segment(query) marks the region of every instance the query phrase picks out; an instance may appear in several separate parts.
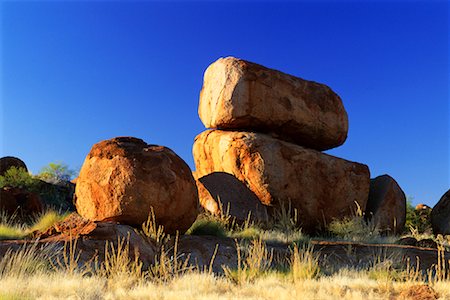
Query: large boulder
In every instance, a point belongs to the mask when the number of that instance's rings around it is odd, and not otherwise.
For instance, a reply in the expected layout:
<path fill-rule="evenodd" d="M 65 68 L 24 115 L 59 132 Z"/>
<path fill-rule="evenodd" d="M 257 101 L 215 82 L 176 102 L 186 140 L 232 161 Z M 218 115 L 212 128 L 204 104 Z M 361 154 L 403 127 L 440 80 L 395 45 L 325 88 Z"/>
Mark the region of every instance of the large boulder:
<path fill-rule="evenodd" d="M 43 204 L 40 197 L 35 193 L 26 190 L 21 188 L 11 187 L 4 187 L 0 189 L 0 211 L 4 212 L 9 216 L 16 216 L 19 220 L 24 221 L 30 221 L 37 215 L 43 211 Z"/>
<path fill-rule="evenodd" d="M 372 220 L 380 231 L 388 233 L 399 233 L 404 229 L 406 218 L 406 198 L 405 194 L 396 181 L 390 175 L 382 175 L 372 179 L 371 178 L 369 196 L 366 208 L 366 217 Z"/>
<path fill-rule="evenodd" d="M 277 138 L 292 142 L 310 148 L 320 150 L 330 149 L 343 144 L 346 139 L 348 130 L 348 118 L 340 97 L 325 85 L 299 78 L 246 61 L 231 57 L 218 59 L 205 70 L 203 87 L 200 96 L 199 115 L 204 125 L 209 128 L 240 130 L 267 133 Z"/>
<path fill-rule="evenodd" d="M 441 198 L 437 204 L 433 208 L 431 212 L 431 222 L 434 234 L 439 234 L 450 235 L 450 190 L 448 190 Z"/>
<path fill-rule="evenodd" d="M 290 201 L 293 208 L 297 209 L 304 231 L 311 231 L 322 228 L 334 219 L 351 215 L 356 208 L 356 203 L 363 209 L 366 205 L 370 181 L 369 168 L 365 165 L 348 161 L 276 139 L 264 134 L 210 130 L 202 133 L 196 137 L 193 149 L 197 175 L 201 177 L 215 172 L 225 172 L 234 176 L 249 187 L 263 204 L 273 206 L 282 203 L 286 204 Z"/>
<path fill-rule="evenodd" d="M 228 214 L 235 219 L 237 223 L 242 223 L 248 220 L 258 222 L 264 223 L 268 221 L 268 215 L 267 208 L 261 203 L 256 195 L 242 182 L 232 175 L 224 172 L 214 172 L 197 179 L 196 181 L 199 192 L 199 200 L 202 207 L 211 213 L 217 215 L 221 213 Z"/>
<path fill-rule="evenodd" d="M 184 233 L 192 224 L 198 215 L 198 197 L 196 185 L 190 169 L 186 163 L 170 149 L 162 146 L 149 145 L 140 139 L 129 137 L 118 137 L 95 144 L 86 158 L 78 177 L 76 187 L 76 207 L 79 214 L 87 219 L 95 221 L 116 221 L 127 225 L 139 226 L 148 219 L 152 207 L 159 225 L 163 225 L 167 233 L 173 233 L 177 230 Z"/>
<path fill-rule="evenodd" d="M 25 170 L 25 171 L 29 171 L 28 170 L 25 164 L 21 159 L 14 157 L 11 156 L 8 156 L 0 158 L 0 176 L 4 175 L 6 171 L 10 169 L 12 167 L 21 168 Z"/>

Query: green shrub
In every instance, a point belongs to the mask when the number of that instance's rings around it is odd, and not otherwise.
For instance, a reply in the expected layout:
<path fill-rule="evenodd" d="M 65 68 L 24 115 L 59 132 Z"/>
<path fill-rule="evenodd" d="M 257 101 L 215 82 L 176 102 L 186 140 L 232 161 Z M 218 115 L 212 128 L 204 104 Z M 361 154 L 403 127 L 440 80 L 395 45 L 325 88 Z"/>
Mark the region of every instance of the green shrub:
<path fill-rule="evenodd" d="M 39 178 L 43 180 L 50 181 L 56 181 L 54 182 L 63 181 L 70 181 L 76 174 L 77 173 L 73 170 L 69 169 L 69 168 L 66 164 L 62 163 L 49 163 L 49 165 L 42 168 L 40 172 L 37 176 Z"/>
<path fill-rule="evenodd" d="M 194 223 L 188 230 L 185 234 L 194 235 L 208 235 L 220 237 L 226 237 L 227 235 L 226 229 L 222 223 L 216 220 L 211 219 L 207 218 L 198 218 Z"/>
<path fill-rule="evenodd" d="M 32 175 L 28 173 L 25 169 L 21 168 L 12 167 L 6 171 L 4 175 L 0 176 L 0 188 L 7 187 L 11 187 L 22 188 L 27 190 L 32 191 L 36 189 L 37 181 Z"/>
<path fill-rule="evenodd" d="M 431 232 L 431 209 L 420 210 L 416 210 L 412 203 L 410 196 L 407 201 L 406 212 L 406 216 L 405 229 L 406 233 L 412 229 L 416 231 L 420 234 L 427 232 Z"/>

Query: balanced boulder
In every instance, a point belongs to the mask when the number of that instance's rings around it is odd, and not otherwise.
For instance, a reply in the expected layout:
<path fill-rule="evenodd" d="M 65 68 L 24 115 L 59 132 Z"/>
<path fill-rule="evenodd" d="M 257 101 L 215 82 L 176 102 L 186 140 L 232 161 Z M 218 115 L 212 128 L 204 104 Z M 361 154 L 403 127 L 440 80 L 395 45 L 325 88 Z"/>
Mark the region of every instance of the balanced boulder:
<path fill-rule="evenodd" d="M 21 168 L 25 170 L 26 171 L 28 171 L 26 166 L 24 162 L 20 159 L 15 157 L 9 156 L 4 157 L 0 158 L 0 176 L 4 175 L 6 171 L 10 169 L 12 167 L 16 167 L 17 169 Z"/>
<path fill-rule="evenodd" d="M 140 139 L 129 137 L 118 137 L 95 144 L 86 158 L 78 177 L 76 187 L 76 207 L 79 214 L 87 219 L 95 221 L 114 221 L 135 226 L 139 226 L 148 219 L 153 208 L 157 223 L 164 226 L 166 232 L 173 233 L 177 231 L 184 232 L 192 225 L 198 215 L 198 197 L 196 185 L 190 169 L 186 163 L 170 149 L 162 146 L 149 145 Z"/>
<path fill-rule="evenodd" d="M 362 164 L 352 162 L 325 154 L 290 143 L 279 140 L 264 134 L 215 130 L 209 130 L 198 135 L 194 141 L 193 152 L 197 175 L 201 177 L 215 172 L 225 172 L 231 174 L 248 186 L 264 205 L 276 206 L 279 202 L 286 204 L 290 201 L 293 208 L 297 209 L 304 230 L 309 231 L 322 228 L 332 220 L 351 215 L 356 209 L 356 204 L 363 208 L 366 206 L 369 191 L 370 177 L 368 167 Z"/>
<path fill-rule="evenodd" d="M 441 198 L 437 204 L 433 208 L 431 212 L 431 221 L 434 234 L 439 234 L 450 235 L 450 190 L 448 190 Z"/>
<path fill-rule="evenodd" d="M 257 64 L 231 57 L 219 59 L 208 67 L 204 75 L 204 81 L 200 96 L 199 115 L 204 125 L 208 128 L 228 129 L 266 133 L 283 140 L 292 142 L 305 147 L 320 150 L 327 150 L 343 144 L 347 137 L 348 125 L 348 118 L 340 97 L 325 85 L 295 77 Z"/>
<path fill-rule="evenodd" d="M 380 231 L 388 233 L 399 233 L 404 229 L 406 218 L 406 198 L 405 194 L 396 181 L 390 175 L 383 175 L 375 178 L 371 179 L 369 196 L 366 208 L 366 217 L 372 220 Z"/>
<path fill-rule="evenodd" d="M 221 214 L 227 214 L 236 220 L 240 224 L 246 221 L 267 222 L 268 218 L 267 208 L 261 203 L 256 195 L 242 182 L 232 175 L 224 172 L 214 172 L 197 179 L 197 184 L 199 191 L 199 199 L 200 203 L 204 209 L 216 215 Z"/>

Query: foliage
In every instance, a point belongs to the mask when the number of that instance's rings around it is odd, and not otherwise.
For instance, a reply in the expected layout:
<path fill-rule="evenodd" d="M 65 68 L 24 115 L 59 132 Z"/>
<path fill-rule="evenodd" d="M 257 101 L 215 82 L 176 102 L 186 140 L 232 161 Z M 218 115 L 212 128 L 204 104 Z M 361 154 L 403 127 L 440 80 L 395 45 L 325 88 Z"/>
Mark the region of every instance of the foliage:
<path fill-rule="evenodd" d="M 353 241 L 368 242 L 380 239 L 380 234 L 374 223 L 365 219 L 364 214 L 358 204 L 357 206 L 357 210 L 354 216 L 350 217 L 345 217 L 339 220 L 334 220 L 329 224 L 328 229 L 330 234 L 344 240 Z"/>
<path fill-rule="evenodd" d="M 313 254 L 313 249 L 310 245 L 304 246 L 300 249 L 295 243 L 289 260 L 290 273 L 294 281 L 297 281 L 307 279 L 312 279 L 317 278 L 320 274 L 320 268 L 319 264 L 318 257 Z"/>
<path fill-rule="evenodd" d="M 193 235 L 208 235 L 220 237 L 226 237 L 227 233 L 223 223 L 213 219 L 203 218 L 198 218 L 194 223 L 189 229 L 186 233 L 186 234 Z"/>
<path fill-rule="evenodd" d="M 0 188 L 7 187 L 11 187 L 22 188 L 31 191 L 36 190 L 37 180 L 23 168 L 12 167 L 6 171 L 4 175 L 0 176 Z"/>
<path fill-rule="evenodd" d="M 431 209 L 417 210 L 415 208 L 412 204 L 412 199 L 409 197 L 407 201 L 406 214 L 405 231 L 414 230 L 420 234 L 425 233 L 432 233 L 431 220 Z"/>
<path fill-rule="evenodd" d="M 273 258 L 273 251 L 269 251 L 266 247 L 265 243 L 260 239 L 256 239 L 251 242 L 250 245 L 242 247 L 236 240 L 237 258 L 237 268 L 233 269 L 226 266 L 222 267 L 225 273 L 225 276 L 237 284 L 241 284 L 253 281 L 265 274 L 270 270 Z"/>
<path fill-rule="evenodd" d="M 69 181 L 76 175 L 76 171 L 69 169 L 69 168 L 66 164 L 62 163 L 48 163 L 50 164 L 44 167 L 43 167 L 37 177 L 43 180 L 52 182 Z"/>
<path fill-rule="evenodd" d="M 38 216 L 36 216 L 32 224 L 28 226 L 19 222 L 19 220 L 16 220 L 14 216 L 8 217 L 6 213 L 0 211 L 0 240 L 5 239 L 21 239 L 26 237 L 36 231 L 45 231 L 57 222 L 62 220 L 67 216 L 64 214 L 59 214 L 54 211 L 50 210 Z"/>

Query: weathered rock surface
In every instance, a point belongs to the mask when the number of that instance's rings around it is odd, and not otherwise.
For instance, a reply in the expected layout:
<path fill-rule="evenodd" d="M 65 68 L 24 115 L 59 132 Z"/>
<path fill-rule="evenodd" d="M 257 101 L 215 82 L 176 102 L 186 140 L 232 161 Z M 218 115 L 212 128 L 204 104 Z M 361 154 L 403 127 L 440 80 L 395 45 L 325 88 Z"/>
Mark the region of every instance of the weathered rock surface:
<path fill-rule="evenodd" d="M 276 205 L 280 202 L 285 204 L 291 200 L 292 207 L 298 210 L 302 228 L 306 231 L 314 230 L 327 224 L 335 218 L 340 218 L 351 215 L 356 208 L 355 201 L 363 209 L 366 205 L 369 191 L 370 177 L 368 167 L 362 164 L 352 162 L 325 154 L 296 145 L 278 140 L 264 134 L 210 130 L 202 133 L 196 137 L 193 149 L 197 175 L 201 177 L 216 172 L 225 172 L 234 176 L 249 187 L 264 205 Z"/>
<path fill-rule="evenodd" d="M 29 221 L 30 217 L 33 217 L 43 211 L 43 204 L 39 196 L 36 194 L 20 188 L 9 187 L 5 187 L 0 189 L 0 210 L 4 212 L 10 216 L 15 215 L 20 219 L 24 221 Z"/>
<path fill-rule="evenodd" d="M 153 207 L 157 222 L 165 227 L 166 232 L 171 233 L 176 231 L 185 232 L 192 224 L 198 215 L 198 197 L 196 185 L 190 169 L 185 162 L 170 149 L 162 146 L 149 145 L 140 139 L 129 137 L 120 137 L 100 142 L 93 146 L 82 167 L 76 185 L 76 207 L 79 214 L 87 219 L 95 221 L 116 221 L 127 225 L 139 226 L 148 219 L 152 207 Z"/>
<path fill-rule="evenodd" d="M 219 215 L 221 209 L 226 213 L 235 218 L 238 223 L 244 223 L 249 217 L 251 221 L 260 222 L 268 222 L 268 217 L 267 208 L 261 203 L 256 195 L 242 182 L 232 175 L 224 172 L 214 172 L 197 179 L 197 184 L 199 192 L 199 199 L 200 203 L 204 209 L 214 214 Z"/>
<path fill-rule="evenodd" d="M 199 115 L 204 125 L 208 128 L 231 129 L 267 133 L 277 138 L 292 142 L 310 148 L 320 150 L 330 149 L 343 144 L 347 137 L 348 125 L 348 118 L 342 102 L 338 95 L 325 85 L 295 77 L 257 64 L 227 56 L 218 60 L 209 66 L 204 75 L 204 82 L 200 96 Z"/>
<path fill-rule="evenodd" d="M 406 218 L 406 198 L 405 194 L 396 181 L 390 175 L 381 175 L 371 180 L 369 196 L 366 208 L 366 216 L 372 219 L 380 230 L 384 232 L 399 233 L 404 229 Z"/>
<path fill-rule="evenodd" d="M 15 157 L 9 156 L 4 157 L 0 158 L 0 176 L 4 175 L 4 173 L 12 167 L 21 168 L 22 168 L 26 171 L 28 171 L 28 170 L 25 164 L 21 159 Z"/>
<path fill-rule="evenodd" d="M 433 208 L 431 212 L 431 221 L 434 234 L 439 234 L 450 235 L 450 190 L 448 190 L 441 198 L 437 204 Z"/>
<path fill-rule="evenodd" d="M 136 254 L 143 265 L 144 269 L 146 269 L 155 262 L 155 257 L 157 253 L 157 248 L 151 240 L 137 233 L 135 229 L 126 225 L 122 225 L 111 222 L 95 222 L 84 219 L 75 213 L 73 213 L 64 220 L 55 224 L 44 233 L 35 232 L 35 236 L 40 238 L 37 240 L 13 240 L 0 242 L 0 258 L 4 255 L 8 249 L 18 250 L 22 247 L 30 247 L 37 242 L 37 249 L 51 249 L 61 261 L 63 261 L 64 249 L 66 243 L 71 241 L 75 251 L 75 256 L 79 255 L 78 264 L 81 267 L 86 264 L 94 264 L 96 257 L 99 263 L 104 262 L 106 249 L 110 254 L 120 246 L 123 251 L 128 249 L 130 259 L 134 260 Z M 67 247 L 65 251 L 70 251 Z"/>

